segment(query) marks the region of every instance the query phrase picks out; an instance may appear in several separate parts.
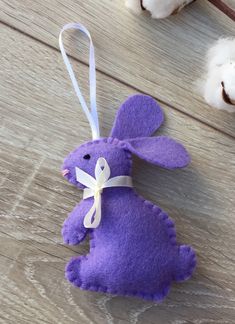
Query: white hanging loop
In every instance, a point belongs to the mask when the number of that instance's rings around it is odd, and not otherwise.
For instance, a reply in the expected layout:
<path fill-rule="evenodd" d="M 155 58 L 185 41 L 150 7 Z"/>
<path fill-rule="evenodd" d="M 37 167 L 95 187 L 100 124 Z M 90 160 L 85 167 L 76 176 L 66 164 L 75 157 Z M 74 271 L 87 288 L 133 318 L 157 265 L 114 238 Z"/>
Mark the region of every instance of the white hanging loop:
<path fill-rule="evenodd" d="M 85 216 L 84 219 L 84 228 L 96 228 L 99 226 L 101 219 L 101 196 L 104 188 L 115 187 L 132 187 L 132 178 L 129 176 L 117 176 L 110 179 L 110 174 L 111 174 L 109 165 L 105 159 L 101 157 L 97 161 L 95 168 L 95 179 L 84 171 L 77 167 L 75 168 L 76 172 L 76 180 L 80 183 L 87 187 L 84 189 L 83 198 L 86 199 L 94 196 L 94 202 L 91 208 Z"/>
<path fill-rule="evenodd" d="M 97 111 L 96 100 L 96 79 L 95 60 L 94 47 L 91 36 L 88 30 L 82 25 L 78 23 L 69 23 L 64 26 L 61 31 L 59 37 L 59 45 L 63 59 L 71 80 L 75 91 L 78 98 L 81 104 L 83 110 L 89 122 L 91 128 L 92 134 L 92 139 L 96 139 L 100 138 L 99 124 Z M 91 110 L 89 110 L 84 98 L 79 87 L 74 73 L 63 45 L 62 36 L 63 32 L 69 29 L 75 29 L 80 31 L 84 33 L 89 39 L 90 43 L 89 66 L 89 73 L 90 95 L 90 102 Z"/>

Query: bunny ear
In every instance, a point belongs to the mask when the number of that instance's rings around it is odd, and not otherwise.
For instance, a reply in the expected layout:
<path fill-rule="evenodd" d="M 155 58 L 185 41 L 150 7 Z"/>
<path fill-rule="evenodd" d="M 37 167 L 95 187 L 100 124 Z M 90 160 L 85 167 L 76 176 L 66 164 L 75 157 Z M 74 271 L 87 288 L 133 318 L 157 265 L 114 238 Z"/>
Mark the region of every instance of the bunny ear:
<path fill-rule="evenodd" d="M 158 129 L 164 120 L 164 116 L 162 110 L 156 101 L 152 97 L 144 95 L 138 95 L 138 94 L 128 98 L 122 105 L 119 110 L 116 117 L 110 136 L 120 139 L 120 140 L 133 138 L 150 136 Z"/>
<path fill-rule="evenodd" d="M 187 166 L 190 161 L 190 157 L 185 148 L 181 144 L 170 138 L 165 136 L 158 136 L 160 137 L 144 138 L 140 138 L 128 140 L 124 141 L 128 144 L 128 149 L 134 154 L 143 159 L 153 164 L 158 165 L 164 168 L 169 169 L 181 168 Z"/>

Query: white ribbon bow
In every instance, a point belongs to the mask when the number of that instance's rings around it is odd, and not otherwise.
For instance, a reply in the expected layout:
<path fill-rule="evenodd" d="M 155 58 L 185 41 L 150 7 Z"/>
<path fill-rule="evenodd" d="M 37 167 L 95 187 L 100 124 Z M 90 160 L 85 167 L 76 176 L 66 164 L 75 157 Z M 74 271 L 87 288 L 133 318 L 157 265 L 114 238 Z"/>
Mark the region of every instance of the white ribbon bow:
<path fill-rule="evenodd" d="M 94 201 L 93 205 L 89 211 L 85 216 L 84 221 L 84 228 L 96 228 L 99 226 L 101 219 L 101 195 L 104 188 L 113 187 L 132 187 L 132 178 L 129 176 L 117 176 L 110 179 L 110 174 L 111 174 L 109 165 L 105 159 L 101 157 L 97 161 L 95 169 L 95 178 L 94 178 L 79 168 L 77 167 L 75 168 L 76 172 L 76 180 L 88 188 L 84 189 L 83 195 L 83 199 L 88 199 L 86 198 L 94 197 Z"/>

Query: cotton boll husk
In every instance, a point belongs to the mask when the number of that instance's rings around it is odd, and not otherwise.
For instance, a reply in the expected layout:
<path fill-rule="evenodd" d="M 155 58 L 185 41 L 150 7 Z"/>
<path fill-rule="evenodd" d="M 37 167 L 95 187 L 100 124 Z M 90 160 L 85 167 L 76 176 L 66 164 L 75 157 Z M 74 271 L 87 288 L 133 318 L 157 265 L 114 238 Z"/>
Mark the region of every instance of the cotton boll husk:
<path fill-rule="evenodd" d="M 199 82 L 202 94 L 207 103 L 212 106 L 219 109 L 223 109 L 231 112 L 235 112 L 235 105 L 227 103 L 224 99 L 223 95 L 223 91 L 222 82 L 223 82 L 225 91 L 227 96 L 231 102 L 235 104 L 235 39 L 221 39 L 212 46 L 208 52 L 207 57 L 207 63 L 206 67 L 207 71 L 205 75 L 204 79 Z"/>
<path fill-rule="evenodd" d="M 126 7 L 132 11 L 133 13 L 138 15 L 141 14 L 142 11 L 141 4 L 140 0 L 126 0 L 125 3 Z"/>
<path fill-rule="evenodd" d="M 188 4 L 195 0 L 143 0 L 143 4 L 146 9 L 150 12 L 153 18 L 160 19 L 166 18 L 174 13 L 179 11 Z"/>

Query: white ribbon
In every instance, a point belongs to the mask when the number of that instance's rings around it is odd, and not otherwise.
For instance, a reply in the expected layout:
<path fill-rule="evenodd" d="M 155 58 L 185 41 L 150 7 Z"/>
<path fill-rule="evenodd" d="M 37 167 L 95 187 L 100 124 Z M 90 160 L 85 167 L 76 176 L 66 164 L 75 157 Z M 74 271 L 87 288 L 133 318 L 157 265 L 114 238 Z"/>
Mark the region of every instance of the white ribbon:
<path fill-rule="evenodd" d="M 64 26 L 61 31 L 59 37 L 59 45 L 63 59 L 71 80 L 76 94 L 81 104 L 81 106 L 89 122 L 91 128 L 92 134 L 92 139 L 99 139 L 100 135 L 98 116 L 96 102 L 96 80 L 95 59 L 94 48 L 91 36 L 88 30 L 82 25 L 78 23 L 69 23 Z M 82 32 L 89 38 L 90 44 L 89 67 L 89 72 L 90 94 L 90 102 L 91 110 L 89 110 L 85 100 L 78 85 L 76 78 L 63 45 L 62 36 L 63 32 L 69 29 L 74 29 L 78 30 Z"/>
<path fill-rule="evenodd" d="M 113 187 L 132 187 L 132 178 L 129 176 L 117 176 L 110 179 L 110 168 L 105 158 L 100 157 L 97 161 L 95 169 L 95 178 L 94 178 L 79 168 L 77 167 L 75 168 L 76 172 L 76 180 L 88 188 L 84 189 L 83 195 L 83 199 L 88 199 L 86 198 L 94 197 L 94 201 L 93 205 L 89 211 L 85 216 L 84 221 L 84 228 L 96 228 L 99 226 L 101 219 L 101 195 L 104 188 Z"/>

